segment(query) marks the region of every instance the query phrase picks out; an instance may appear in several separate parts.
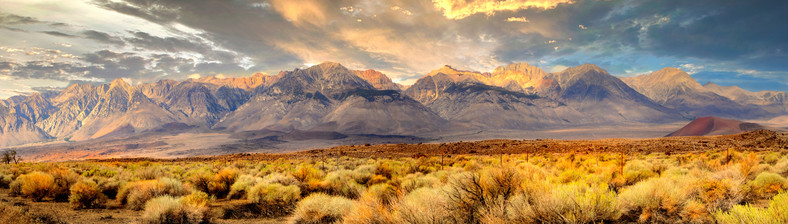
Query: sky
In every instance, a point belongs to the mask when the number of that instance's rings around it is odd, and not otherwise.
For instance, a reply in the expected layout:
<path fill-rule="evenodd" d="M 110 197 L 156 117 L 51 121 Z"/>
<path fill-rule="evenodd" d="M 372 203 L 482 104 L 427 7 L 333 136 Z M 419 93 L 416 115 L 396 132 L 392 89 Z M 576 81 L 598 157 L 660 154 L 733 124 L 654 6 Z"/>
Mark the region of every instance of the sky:
<path fill-rule="evenodd" d="M 430 71 L 448 65 L 465 70 L 492 71 L 495 67 L 518 62 L 526 62 L 551 72 L 586 63 L 597 64 L 615 76 L 627 77 L 650 73 L 665 67 L 677 67 L 689 73 L 702 84 L 710 81 L 722 85 L 737 85 L 750 91 L 771 90 L 788 91 L 788 1 L 666 0 L 234 0 L 160 0 L 0 0 L 0 98 L 60 88 L 76 82 L 108 82 L 120 78 L 134 84 L 162 79 L 182 79 L 221 74 L 227 77 L 243 77 L 259 72 L 272 74 L 329 61 L 338 62 L 352 69 L 375 69 L 383 72 L 397 82 L 409 84 Z"/>

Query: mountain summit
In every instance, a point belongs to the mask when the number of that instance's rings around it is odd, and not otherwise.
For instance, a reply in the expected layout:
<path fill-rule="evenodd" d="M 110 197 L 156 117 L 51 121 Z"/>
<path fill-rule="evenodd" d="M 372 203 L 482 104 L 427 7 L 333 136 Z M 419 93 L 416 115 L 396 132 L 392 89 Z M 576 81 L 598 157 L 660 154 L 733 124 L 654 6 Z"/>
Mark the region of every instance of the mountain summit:
<path fill-rule="evenodd" d="M 689 117 L 708 116 L 718 116 L 732 118 L 752 118 L 764 116 L 769 113 L 760 108 L 740 104 L 725 97 L 717 94 L 701 85 L 687 73 L 677 68 L 665 68 L 648 74 L 629 78 L 623 78 L 624 81 L 635 89 L 661 105 L 676 110 Z"/>

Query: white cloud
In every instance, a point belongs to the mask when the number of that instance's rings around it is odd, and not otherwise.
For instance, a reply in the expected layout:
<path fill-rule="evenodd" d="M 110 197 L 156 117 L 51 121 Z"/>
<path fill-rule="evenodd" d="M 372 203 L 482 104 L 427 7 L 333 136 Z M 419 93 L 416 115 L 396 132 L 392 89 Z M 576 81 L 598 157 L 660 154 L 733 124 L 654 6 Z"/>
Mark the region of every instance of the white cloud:
<path fill-rule="evenodd" d="M 198 79 L 202 76 L 200 74 L 196 73 L 192 74 L 187 77 L 190 79 Z"/>
<path fill-rule="evenodd" d="M 705 68 L 705 66 L 686 63 L 688 64 L 682 64 L 681 63 L 680 68 L 689 74 L 694 74 L 700 71 Z"/>

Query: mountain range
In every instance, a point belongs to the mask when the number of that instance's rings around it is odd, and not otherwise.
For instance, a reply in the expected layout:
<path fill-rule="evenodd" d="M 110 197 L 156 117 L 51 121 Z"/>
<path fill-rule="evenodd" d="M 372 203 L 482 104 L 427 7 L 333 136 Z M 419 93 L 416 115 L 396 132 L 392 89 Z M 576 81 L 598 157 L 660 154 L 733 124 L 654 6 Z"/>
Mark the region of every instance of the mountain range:
<path fill-rule="evenodd" d="M 676 68 L 666 68 L 652 73 L 630 78 L 617 78 L 596 65 L 586 64 L 550 74 L 524 62 L 500 67 L 491 72 L 462 71 L 447 65 L 430 72 L 408 87 L 395 83 L 383 73 L 373 70 L 351 70 L 337 63 L 326 62 L 307 68 L 283 71 L 275 75 L 258 74 L 241 78 L 206 77 L 181 81 L 165 80 L 133 86 L 120 79 L 102 85 L 74 84 L 61 91 L 19 96 L 0 101 L 0 147 L 54 140 L 77 141 L 109 137 L 121 138 L 151 131 L 174 127 L 233 133 L 264 130 L 280 132 L 309 131 L 377 135 L 420 135 L 426 133 L 450 133 L 459 131 L 504 129 L 535 130 L 614 124 L 648 124 L 684 121 L 704 116 L 714 116 L 736 119 L 767 119 L 788 114 L 785 102 L 787 92 L 772 91 L 750 92 L 734 86 L 725 87 L 710 83 L 701 85 L 688 74 Z"/>

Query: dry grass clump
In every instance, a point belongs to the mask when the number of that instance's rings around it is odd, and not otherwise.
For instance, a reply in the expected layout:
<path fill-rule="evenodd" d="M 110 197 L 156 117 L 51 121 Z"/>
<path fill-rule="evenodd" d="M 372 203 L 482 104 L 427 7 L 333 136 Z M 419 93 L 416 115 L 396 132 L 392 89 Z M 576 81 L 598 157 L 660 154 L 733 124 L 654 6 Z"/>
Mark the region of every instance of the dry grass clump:
<path fill-rule="evenodd" d="M 122 204 L 126 205 L 127 208 L 134 210 L 138 210 L 142 209 L 146 202 L 152 198 L 164 195 L 177 196 L 188 194 L 186 190 L 181 182 L 177 180 L 168 178 L 162 178 L 155 180 L 146 180 L 128 183 L 122 188 L 118 194 L 118 198 Z"/>
<path fill-rule="evenodd" d="M 733 208 L 726 212 L 722 211 L 717 211 L 714 213 L 714 217 L 717 223 L 723 224 L 746 223 L 788 223 L 788 193 L 780 193 L 771 200 L 768 208 L 759 208 L 748 205 L 735 205 Z"/>
<path fill-rule="evenodd" d="M 292 176 L 297 180 L 302 183 L 307 183 L 310 181 L 317 180 L 321 179 L 324 175 L 322 171 L 313 167 L 314 166 L 305 165 L 304 166 L 300 166 L 296 171 L 292 173 Z"/>
<path fill-rule="evenodd" d="M 206 193 L 198 191 L 188 196 L 180 198 L 180 199 L 167 195 L 157 197 L 150 200 L 145 204 L 145 209 L 142 217 L 143 223 L 156 224 L 164 224 L 175 223 L 188 224 L 209 223 L 210 219 L 208 212 L 209 209 L 207 205 L 210 201 Z"/>
<path fill-rule="evenodd" d="M 623 178 L 625 179 L 627 185 L 631 185 L 638 182 L 645 180 L 652 177 L 657 176 L 657 174 L 654 170 L 654 166 L 646 161 L 640 160 L 635 160 L 626 164 L 624 168 L 624 174 Z"/>
<path fill-rule="evenodd" d="M 211 173 L 204 171 L 197 171 L 188 176 L 187 181 L 195 190 L 205 192 L 210 192 L 209 187 L 214 175 Z"/>
<path fill-rule="evenodd" d="M 52 175 L 45 173 L 36 171 L 36 172 L 31 173 L 19 176 L 10 185 L 10 190 L 12 195 L 19 195 L 25 197 L 30 198 L 34 201 L 41 201 L 44 197 L 49 196 L 56 187 L 54 178 Z"/>
<path fill-rule="evenodd" d="M 376 223 L 380 224 L 391 223 L 397 223 L 397 218 L 394 212 L 396 209 L 396 205 L 386 204 L 372 192 L 366 191 L 355 204 L 349 213 L 343 217 L 343 223 L 348 224 L 361 224 Z"/>
<path fill-rule="evenodd" d="M 644 181 L 623 189 L 619 194 L 618 201 L 625 220 L 644 222 L 658 222 L 662 223 L 679 222 L 683 208 L 693 191 L 686 186 L 693 186 L 695 179 L 684 176 L 677 177 L 669 176 Z"/>
<path fill-rule="evenodd" d="M 764 199 L 769 198 L 775 195 L 779 192 L 785 190 L 788 186 L 788 182 L 785 177 L 775 173 L 769 172 L 763 172 L 758 175 L 752 183 L 752 193 L 758 198 Z"/>
<path fill-rule="evenodd" d="M 106 196 L 101 193 L 99 188 L 97 184 L 91 180 L 87 180 L 83 179 L 71 186 L 70 191 L 69 202 L 74 209 L 91 208 L 96 208 L 103 207 L 106 200 Z"/>
<path fill-rule="evenodd" d="M 208 188 L 208 192 L 213 195 L 217 197 L 222 198 L 226 197 L 230 190 L 230 188 L 234 183 L 238 177 L 238 169 L 224 169 L 214 175 L 213 180 L 209 183 Z"/>
<path fill-rule="evenodd" d="M 620 217 L 620 213 L 617 207 L 616 195 L 604 185 L 591 185 L 579 182 L 555 185 L 547 183 L 537 183 L 529 184 L 525 192 L 514 196 L 509 200 L 489 208 L 482 213 L 482 223 L 594 223 L 614 221 Z"/>
<path fill-rule="evenodd" d="M 354 204 L 353 200 L 340 196 L 332 196 L 321 193 L 315 193 L 301 200 L 297 205 L 289 222 L 293 224 L 328 224 L 342 221 L 344 216 L 353 208 Z"/>
<path fill-rule="evenodd" d="M 0 188 L 7 189 L 13 181 L 13 175 L 7 174 L 0 174 Z"/>
<path fill-rule="evenodd" d="M 5 204 L 6 203 L 0 203 L 0 223 L 16 224 L 31 223 L 36 223 L 34 219 L 25 211 L 17 207 Z"/>
<path fill-rule="evenodd" d="M 262 182 L 262 178 L 255 177 L 251 175 L 240 175 L 230 188 L 227 198 L 232 199 L 237 199 L 246 198 L 248 192 L 252 187 L 258 183 Z"/>
<path fill-rule="evenodd" d="M 490 208 L 499 208 L 514 195 L 521 191 L 520 187 L 524 179 L 522 177 L 519 172 L 513 169 L 493 169 L 481 172 L 467 173 L 462 173 L 453 178 L 446 190 L 447 197 L 449 201 L 447 208 L 455 214 L 455 221 L 460 222 L 464 222 L 475 223 L 479 222 L 484 213 L 487 213 Z"/>
<path fill-rule="evenodd" d="M 299 185 L 301 182 L 295 177 L 294 176 L 281 173 L 271 173 L 262 178 L 262 182 L 270 184 L 277 183 L 283 185 Z"/>
<path fill-rule="evenodd" d="M 353 171 L 349 170 L 339 170 L 332 172 L 328 173 L 323 181 L 318 184 L 316 191 L 321 192 L 332 195 L 337 195 L 352 199 L 357 199 L 364 190 L 364 186 L 360 184 L 356 181 L 357 174 Z"/>
<path fill-rule="evenodd" d="M 278 183 L 269 184 L 263 183 L 259 183 L 250 189 L 247 196 L 251 202 L 257 204 L 260 208 L 262 215 L 269 217 L 277 217 L 289 214 L 294 208 L 296 202 L 301 196 L 301 192 L 297 185 L 284 186 Z"/>
<path fill-rule="evenodd" d="M 448 206 L 449 200 L 441 189 L 429 188 L 418 188 L 403 197 L 403 198 L 399 203 L 398 210 L 399 220 L 405 223 L 423 224 L 434 223 L 452 223 L 454 219 L 451 212 L 446 209 Z"/>
<path fill-rule="evenodd" d="M 47 172 L 52 175 L 54 179 L 54 184 L 55 184 L 50 192 L 50 196 L 57 201 L 67 201 L 69 197 L 71 185 L 77 182 L 80 178 L 80 176 L 71 170 L 64 168 L 56 168 Z"/>

